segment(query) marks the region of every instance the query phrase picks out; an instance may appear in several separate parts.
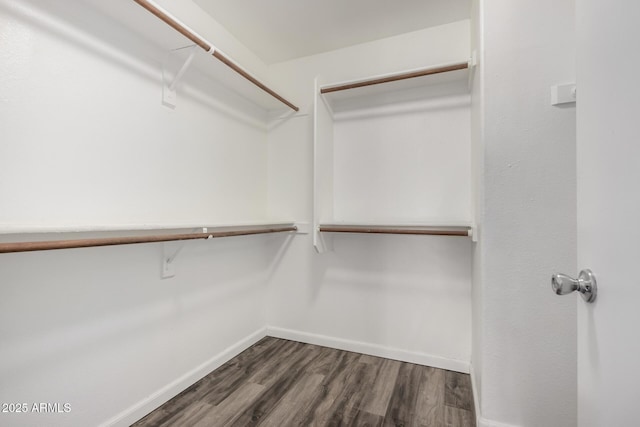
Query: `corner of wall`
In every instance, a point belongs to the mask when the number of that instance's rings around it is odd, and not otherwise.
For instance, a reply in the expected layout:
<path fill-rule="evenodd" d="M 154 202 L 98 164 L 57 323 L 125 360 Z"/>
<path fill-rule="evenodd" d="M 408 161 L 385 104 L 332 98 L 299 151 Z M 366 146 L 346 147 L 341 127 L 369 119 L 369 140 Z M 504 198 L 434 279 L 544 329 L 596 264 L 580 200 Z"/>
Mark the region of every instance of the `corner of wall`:
<path fill-rule="evenodd" d="M 170 11 L 213 44 L 219 49 L 227 54 L 258 78 L 263 79 L 267 76 L 267 65 L 259 57 L 232 34 L 221 24 L 201 7 L 196 1 L 190 0 L 154 0 L 161 6 Z"/>
<path fill-rule="evenodd" d="M 482 185 L 479 189 L 480 240 L 474 258 L 473 306 L 474 310 L 473 373 L 479 407 L 478 426 L 504 426 L 492 419 L 530 425 L 575 425 L 575 324 L 569 320 L 556 329 L 551 321 L 559 316 L 571 320 L 575 309 L 569 302 L 557 301 L 549 290 L 548 277 L 554 269 L 571 268 L 575 259 L 575 183 L 573 166 L 575 162 L 575 120 L 570 109 L 558 109 L 549 105 L 549 89 L 551 85 L 570 80 L 575 74 L 573 56 L 571 0 L 510 2 L 474 0 L 476 31 L 481 49 L 479 61 L 480 86 L 473 91 L 480 97 L 478 129 L 484 133 L 478 155 Z M 561 206 L 549 212 L 548 207 L 552 200 L 561 200 Z M 544 38 L 536 29 L 545 22 Z M 548 241 L 556 242 L 551 249 Z"/>
<path fill-rule="evenodd" d="M 472 146 L 471 152 L 472 176 L 472 217 L 478 238 L 472 249 L 472 336 L 471 375 L 476 413 L 478 417 L 478 426 L 481 426 L 482 388 L 482 376 L 483 362 L 482 358 L 483 344 L 483 288 L 484 284 L 482 271 L 483 265 L 482 251 L 483 247 L 482 235 L 484 207 L 483 199 L 484 187 L 484 108 L 483 73 L 484 67 L 482 19 L 482 0 L 472 0 L 471 8 L 470 41 L 472 55 L 475 54 L 476 63 L 471 84 L 471 124 Z"/>
<path fill-rule="evenodd" d="M 475 415 L 476 427 L 521 427 L 516 425 L 510 424 L 500 423 L 483 417 L 480 402 L 480 385 L 472 362 L 470 365 L 470 374 L 472 386 L 472 390 L 474 405 L 474 411 Z"/>
<path fill-rule="evenodd" d="M 162 405 L 228 361 L 253 345 L 265 337 L 268 329 L 264 327 L 228 347 L 208 360 L 158 390 L 143 400 L 138 402 L 100 425 L 99 427 L 108 427 L 124 425 L 129 425 L 136 422 L 149 413 Z"/>

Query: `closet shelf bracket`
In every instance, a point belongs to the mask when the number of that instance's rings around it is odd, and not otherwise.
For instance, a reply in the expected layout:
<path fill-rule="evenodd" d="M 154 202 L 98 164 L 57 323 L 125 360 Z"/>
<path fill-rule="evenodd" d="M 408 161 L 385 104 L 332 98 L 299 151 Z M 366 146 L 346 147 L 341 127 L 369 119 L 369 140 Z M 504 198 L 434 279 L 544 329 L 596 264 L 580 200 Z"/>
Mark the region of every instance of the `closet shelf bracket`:
<path fill-rule="evenodd" d="M 194 59 L 197 49 L 197 45 L 191 45 L 186 47 L 170 50 L 163 66 L 163 92 L 162 101 L 163 105 L 173 109 L 176 107 L 176 89 Z M 186 53 L 186 59 L 184 56 Z"/>
<path fill-rule="evenodd" d="M 172 241 L 163 243 L 163 255 L 162 270 L 161 275 L 163 279 L 170 278 L 175 276 L 175 261 L 178 256 L 183 249 L 185 245 L 185 241 Z M 202 234 L 208 233 L 206 226 L 201 229 Z M 208 240 L 213 238 L 213 235 L 211 235 L 206 239 Z"/>
<path fill-rule="evenodd" d="M 162 273 L 161 275 L 163 279 L 170 278 L 175 276 L 175 265 L 174 261 L 184 247 L 184 243 L 180 243 L 176 249 L 175 243 L 168 242 L 163 243 L 163 252 Z"/>
<path fill-rule="evenodd" d="M 468 87 L 470 91 L 472 90 L 474 77 L 478 63 L 478 52 L 477 50 L 473 50 L 470 57 L 468 64 L 469 71 L 468 76 Z"/>

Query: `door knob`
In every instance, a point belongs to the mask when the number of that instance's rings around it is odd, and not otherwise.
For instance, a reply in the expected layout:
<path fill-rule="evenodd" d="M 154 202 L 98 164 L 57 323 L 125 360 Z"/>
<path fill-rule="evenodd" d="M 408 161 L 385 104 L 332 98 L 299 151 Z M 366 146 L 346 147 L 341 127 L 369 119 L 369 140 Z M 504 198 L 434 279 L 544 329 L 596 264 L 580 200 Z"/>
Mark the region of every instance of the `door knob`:
<path fill-rule="evenodd" d="M 563 274 L 556 274 L 552 275 L 551 284 L 554 292 L 559 295 L 565 295 L 573 292 L 578 291 L 586 302 L 591 303 L 595 301 L 597 293 L 597 286 L 595 277 L 591 271 L 587 269 L 580 271 L 578 279 L 575 279 Z"/>

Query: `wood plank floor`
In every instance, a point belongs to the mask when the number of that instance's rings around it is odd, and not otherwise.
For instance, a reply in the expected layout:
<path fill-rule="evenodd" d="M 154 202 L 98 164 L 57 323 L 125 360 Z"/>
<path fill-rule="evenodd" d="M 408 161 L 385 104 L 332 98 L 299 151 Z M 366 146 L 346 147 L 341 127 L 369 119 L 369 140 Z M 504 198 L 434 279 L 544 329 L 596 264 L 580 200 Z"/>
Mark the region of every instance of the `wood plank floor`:
<path fill-rule="evenodd" d="M 467 427 L 476 426 L 469 375 L 292 341 L 266 337 L 136 423 L 135 427 L 150 426 L 207 426 L 366 426 Z"/>

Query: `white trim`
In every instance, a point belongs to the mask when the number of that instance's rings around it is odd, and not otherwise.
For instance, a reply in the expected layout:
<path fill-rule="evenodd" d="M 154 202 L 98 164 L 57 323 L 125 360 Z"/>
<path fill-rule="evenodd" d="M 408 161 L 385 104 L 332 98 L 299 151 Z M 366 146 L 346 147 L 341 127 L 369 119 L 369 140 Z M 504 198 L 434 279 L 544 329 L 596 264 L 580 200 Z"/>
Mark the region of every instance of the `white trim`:
<path fill-rule="evenodd" d="M 475 372 L 473 364 L 470 364 L 470 374 L 472 387 L 473 399 L 475 408 L 476 420 L 476 426 L 479 427 L 518 427 L 518 426 L 511 424 L 500 423 L 495 421 L 489 420 L 483 417 L 482 416 L 480 406 L 480 396 L 478 391 L 477 384 L 475 378 Z"/>
<path fill-rule="evenodd" d="M 500 423 L 495 421 L 489 420 L 486 419 L 478 415 L 477 420 L 477 424 L 476 422 L 477 427 L 518 427 L 518 426 L 511 424 Z"/>
<path fill-rule="evenodd" d="M 137 421 L 195 383 L 202 378 L 248 348 L 253 345 L 266 336 L 266 328 L 262 328 L 227 348 L 210 359 L 160 389 L 146 398 L 133 405 L 100 425 L 99 427 L 128 426 Z"/>
<path fill-rule="evenodd" d="M 206 375 L 259 341 L 266 336 L 285 339 L 343 350 L 350 351 L 412 363 L 465 373 L 472 371 L 472 367 L 469 362 L 368 343 L 309 333 L 282 328 L 268 326 L 257 331 L 227 348 L 199 366 L 166 385 L 146 398 L 135 404 L 101 424 L 100 427 L 128 426 L 140 419 L 195 383 Z M 499 423 L 482 418 L 479 413 L 478 396 L 473 374 L 471 378 L 477 417 L 477 427 L 517 427 L 517 426 Z"/>
<path fill-rule="evenodd" d="M 477 386 L 476 379 L 476 375 L 473 363 L 470 363 L 470 377 L 472 389 L 472 394 L 474 405 L 476 420 L 476 427 L 481 427 L 481 419 L 482 421 L 480 406 L 480 397 Z"/>
<path fill-rule="evenodd" d="M 368 343 L 332 337 L 287 329 L 268 326 L 266 332 L 267 336 L 285 339 L 343 350 L 356 352 L 374 356 L 387 358 L 412 363 L 444 369 L 464 373 L 469 373 L 470 363 L 466 361 L 451 359 L 433 355 L 394 348 Z"/>

